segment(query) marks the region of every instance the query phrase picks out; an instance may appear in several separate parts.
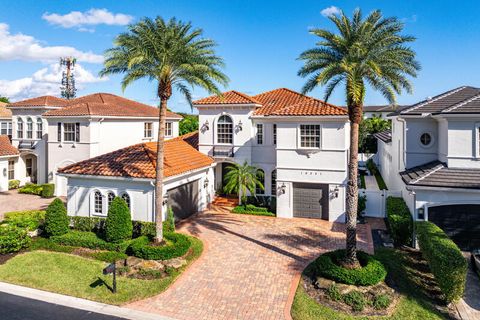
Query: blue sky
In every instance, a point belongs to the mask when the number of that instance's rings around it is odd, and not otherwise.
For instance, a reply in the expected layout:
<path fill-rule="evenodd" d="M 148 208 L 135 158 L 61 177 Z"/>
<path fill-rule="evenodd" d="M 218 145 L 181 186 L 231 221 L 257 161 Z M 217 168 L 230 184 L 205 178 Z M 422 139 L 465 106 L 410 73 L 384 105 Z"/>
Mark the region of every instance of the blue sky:
<path fill-rule="evenodd" d="M 231 80 L 229 88 L 251 94 L 258 93 L 279 87 L 287 87 L 299 91 L 304 81 L 296 75 L 301 63 L 295 60 L 302 51 L 313 46 L 316 40 L 307 30 L 312 27 L 331 28 L 331 22 L 321 14 L 322 10 L 334 6 L 350 13 L 358 6 L 366 13 L 378 8 L 387 16 L 396 16 L 406 22 L 405 33 L 415 36 L 419 39 L 412 45 L 422 66 L 419 76 L 413 80 L 415 90 L 413 95 L 403 95 L 398 98 L 399 104 L 408 104 L 461 85 L 471 85 L 480 87 L 480 36 L 479 1 L 300 1 L 123 1 L 37 1 L 3 1 L 0 15 L 0 94 L 10 96 L 14 100 L 46 93 L 59 94 L 57 56 L 72 53 L 79 58 L 77 81 L 80 87 L 78 95 L 101 91 L 115 93 L 149 104 L 156 104 L 154 84 L 143 81 L 131 86 L 122 94 L 118 76 L 101 79 L 96 75 L 102 66 L 101 57 L 104 50 L 110 47 L 115 36 L 126 28 L 125 24 L 134 22 L 145 16 L 154 17 L 158 15 L 167 18 L 174 16 L 179 19 L 192 22 L 194 26 L 203 28 L 205 36 L 214 39 L 218 44 L 218 54 L 224 57 L 227 66 L 225 71 Z M 190 108 L 179 95 L 175 94 L 168 107 L 176 111 L 190 112 Z M 382 104 L 386 101 L 379 95 L 369 90 L 365 104 Z M 335 104 L 344 105 L 343 91 L 339 90 L 329 101 Z M 196 99 L 207 94 L 198 88 L 193 92 Z M 312 95 L 321 98 L 323 94 L 321 88 L 314 91 Z"/>

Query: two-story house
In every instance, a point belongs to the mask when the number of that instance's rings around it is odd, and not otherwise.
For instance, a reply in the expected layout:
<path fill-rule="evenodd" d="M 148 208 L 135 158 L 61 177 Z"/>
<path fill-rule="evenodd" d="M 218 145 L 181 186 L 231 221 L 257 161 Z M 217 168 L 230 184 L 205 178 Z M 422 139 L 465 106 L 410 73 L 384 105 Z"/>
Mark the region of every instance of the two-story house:
<path fill-rule="evenodd" d="M 391 115 L 392 123 L 392 131 L 377 134 L 380 170 L 389 188 L 393 190 L 400 190 L 415 219 L 432 221 L 446 231 L 464 249 L 480 247 L 480 88 L 463 86 L 417 103 Z"/>
<path fill-rule="evenodd" d="M 12 145 L 20 150 L 20 155 L 15 165 L 15 173 L 14 178 L 20 180 L 22 185 L 28 182 L 39 183 L 53 182 L 56 186 L 56 195 L 67 195 L 66 179 L 56 175 L 58 168 L 124 147 L 137 143 L 156 140 L 156 134 L 158 126 L 158 108 L 153 107 L 111 94 L 97 93 L 70 100 L 49 96 L 44 96 L 11 103 L 7 107 L 12 111 L 13 126 Z M 166 135 L 168 139 L 178 136 L 179 128 L 178 123 L 182 117 L 169 111 L 167 115 Z"/>
<path fill-rule="evenodd" d="M 221 97 L 212 96 L 194 102 L 194 106 L 199 110 L 199 151 L 214 158 L 217 164 L 215 172 L 215 188 L 218 194 L 222 192 L 226 170 L 229 164 L 247 162 L 262 171 L 265 190 L 257 188 L 256 197 L 271 197 L 276 199 L 277 217 L 303 217 L 320 218 L 332 221 L 344 221 L 345 205 L 345 186 L 347 178 L 347 161 L 349 142 L 349 124 L 347 114 L 344 109 L 284 88 L 281 88 L 252 96 L 235 91 L 226 92 Z"/>

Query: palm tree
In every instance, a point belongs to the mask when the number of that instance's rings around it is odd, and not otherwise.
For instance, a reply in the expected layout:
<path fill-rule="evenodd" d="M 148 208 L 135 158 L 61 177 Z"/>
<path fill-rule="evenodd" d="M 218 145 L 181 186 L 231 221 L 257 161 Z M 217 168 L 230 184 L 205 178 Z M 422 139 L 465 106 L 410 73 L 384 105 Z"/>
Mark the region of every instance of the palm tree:
<path fill-rule="evenodd" d="M 227 172 L 224 178 L 225 183 L 224 191 L 227 193 L 237 193 L 239 197 L 240 204 L 246 204 L 247 190 L 254 196 L 257 187 L 264 190 L 263 182 L 263 171 L 262 171 L 255 167 L 250 165 L 245 161 L 243 165 L 237 164 L 233 164 L 226 167 Z"/>
<path fill-rule="evenodd" d="M 155 184 L 155 210 L 156 232 L 155 242 L 160 242 L 163 238 L 162 226 L 163 214 L 163 182 L 165 121 L 168 101 L 172 94 L 173 89 L 178 90 L 191 105 L 192 99 L 190 87 L 198 86 L 213 94 L 221 95 L 217 83 L 227 86 L 228 78 L 220 69 L 224 66 L 223 59 L 217 56 L 214 49 L 216 44 L 213 40 L 202 38 L 203 31 L 199 29 L 193 29 L 191 23 L 184 23 L 173 18 L 168 21 L 158 17 L 153 20 L 146 18 L 128 27 L 128 31 L 117 36 L 114 42 L 115 46 L 105 52 L 104 68 L 100 72 L 101 76 L 113 74 L 124 74 L 122 81 L 122 90 L 135 81 L 141 79 L 147 79 L 156 83 L 156 92 L 160 100 L 159 113 L 159 127 L 157 143 L 156 177 Z"/>
<path fill-rule="evenodd" d="M 328 100 L 334 90 L 339 86 L 343 86 L 346 93 L 346 100 L 351 127 L 350 134 L 350 148 L 348 170 L 348 180 L 346 200 L 346 255 L 342 262 L 343 267 L 354 268 L 359 266 L 358 260 L 356 256 L 356 233 L 357 203 L 358 139 L 359 125 L 362 120 L 363 106 L 367 85 L 379 92 L 391 103 L 395 104 L 397 94 L 401 94 L 404 89 L 411 94 L 412 86 L 406 76 L 415 77 L 420 67 L 419 63 L 415 60 L 415 52 L 406 44 L 415 40 L 412 36 L 400 35 L 405 25 L 395 17 L 384 18 L 380 11 L 376 10 L 363 19 L 360 9 L 356 9 L 351 19 L 342 12 L 338 15 L 332 15 L 328 18 L 333 22 L 337 30 L 333 32 L 322 29 L 313 29 L 309 32 L 321 38 L 315 48 L 307 50 L 299 56 L 299 60 L 304 62 L 298 73 L 301 77 L 308 77 L 302 91 L 307 94 L 318 86 L 325 86 L 324 100 Z"/>

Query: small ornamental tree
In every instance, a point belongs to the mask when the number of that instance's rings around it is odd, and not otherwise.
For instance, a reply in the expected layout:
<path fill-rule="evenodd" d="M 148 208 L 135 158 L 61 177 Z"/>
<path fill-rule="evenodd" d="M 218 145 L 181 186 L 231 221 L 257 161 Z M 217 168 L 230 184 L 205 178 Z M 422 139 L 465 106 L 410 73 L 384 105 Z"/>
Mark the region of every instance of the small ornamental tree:
<path fill-rule="evenodd" d="M 108 214 L 105 223 L 105 240 L 109 242 L 118 242 L 123 240 L 127 240 L 132 238 L 133 226 L 131 218 L 130 211 L 127 204 L 123 199 L 119 197 L 115 197 L 111 203 L 109 207 Z"/>
<path fill-rule="evenodd" d="M 67 215 L 67 211 L 63 202 L 59 198 L 55 198 L 46 209 L 45 222 L 45 231 L 48 236 L 57 236 L 65 234 L 69 231 L 69 219 Z"/>

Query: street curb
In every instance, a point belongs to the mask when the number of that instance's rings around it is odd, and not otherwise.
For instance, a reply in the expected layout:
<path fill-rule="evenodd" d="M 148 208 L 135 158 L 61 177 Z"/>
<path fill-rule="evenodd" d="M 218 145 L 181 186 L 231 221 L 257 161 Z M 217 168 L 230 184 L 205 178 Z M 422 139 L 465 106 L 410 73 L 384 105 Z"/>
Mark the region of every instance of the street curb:
<path fill-rule="evenodd" d="M 174 318 L 162 316 L 132 309 L 110 305 L 79 298 L 69 296 L 26 287 L 0 282 L 0 291 L 5 293 L 54 304 L 63 306 L 117 317 L 134 320 L 175 320 Z"/>

